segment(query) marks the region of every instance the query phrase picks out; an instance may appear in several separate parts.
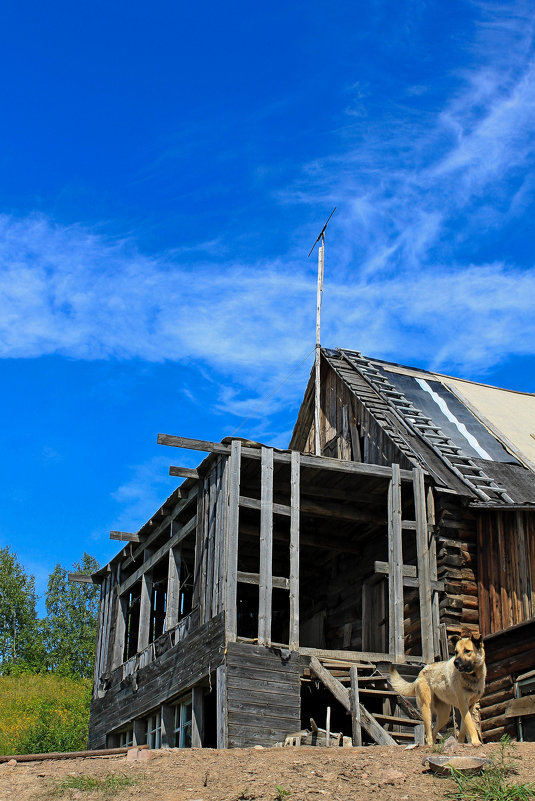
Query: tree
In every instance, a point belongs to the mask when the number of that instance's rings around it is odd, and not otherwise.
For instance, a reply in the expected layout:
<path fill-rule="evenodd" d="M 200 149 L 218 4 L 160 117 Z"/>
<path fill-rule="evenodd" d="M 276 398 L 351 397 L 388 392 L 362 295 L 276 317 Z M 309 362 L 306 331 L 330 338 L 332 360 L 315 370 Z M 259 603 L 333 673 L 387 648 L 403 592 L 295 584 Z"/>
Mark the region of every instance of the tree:
<path fill-rule="evenodd" d="M 90 583 L 68 583 L 68 571 L 58 564 L 49 578 L 46 596 L 47 618 L 43 621 L 44 639 L 47 652 L 47 660 L 49 669 L 62 675 L 92 678 L 95 654 L 99 595 L 99 587 Z M 99 562 L 85 552 L 81 562 L 73 564 L 73 570 L 89 575 L 99 569 Z"/>
<path fill-rule="evenodd" d="M 39 630 L 36 609 L 35 579 L 27 573 L 8 546 L 0 549 L 0 673 L 7 673 L 16 666 L 37 669 L 42 666 L 43 648 Z"/>

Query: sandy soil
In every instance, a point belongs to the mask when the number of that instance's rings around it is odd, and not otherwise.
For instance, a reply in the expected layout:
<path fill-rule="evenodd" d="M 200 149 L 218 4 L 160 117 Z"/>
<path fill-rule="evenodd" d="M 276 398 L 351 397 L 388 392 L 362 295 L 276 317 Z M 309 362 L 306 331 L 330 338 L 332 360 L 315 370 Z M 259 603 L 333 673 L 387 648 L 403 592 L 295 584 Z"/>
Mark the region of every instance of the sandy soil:
<path fill-rule="evenodd" d="M 197 750 L 153 751 L 149 762 L 128 762 L 124 756 L 89 759 L 64 760 L 0 765 L 0 801 L 50 801 L 54 798 L 103 800 L 101 793 L 69 789 L 59 796 L 55 793 L 59 781 L 68 776 L 103 777 L 111 773 L 135 777 L 139 781 L 133 786 L 122 788 L 113 798 L 117 801 L 143 800 L 180 801 L 276 801 L 278 785 L 292 794 L 284 796 L 289 801 L 319 801 L 323 798 L 335 801 L 364 801 L 370 799 L 405 801 L 433 801 L 444 798 L 446 792 L 453 789 L 453 781 L 430 774 L 422 765 L 423 758 L 432 752 L 427 746 L 406 751 L 401 747 L 371 747 L 362 748 L 305 748 L 239 749 L 227 751 Z M 510 780 L 521 782 L 535 782 L 535 743 L 517 744 L 516 752 L 519 757 L 517 774 Z M 500 751 L 498 743 L 480 747 L 456 746 L 451 753 L 492 756 Z"/>

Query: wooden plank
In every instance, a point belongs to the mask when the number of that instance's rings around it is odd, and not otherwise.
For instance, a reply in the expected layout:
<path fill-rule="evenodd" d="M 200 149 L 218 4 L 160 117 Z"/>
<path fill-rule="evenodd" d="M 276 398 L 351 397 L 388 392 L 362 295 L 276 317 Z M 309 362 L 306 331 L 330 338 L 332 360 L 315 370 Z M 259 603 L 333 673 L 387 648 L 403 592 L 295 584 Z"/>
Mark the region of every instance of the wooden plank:
<path fill-rule="evenodd" d="M 192 717 L 191 748 L 202 748 L 204 737 L 204 687 L 196 685 L 192 689 Z"/>
<path fill-rule="evenodd" d="M 100 580 L 96 581 L 92 578 L 92 576 L 85 573 L 75 572 L 68 572 L 68 582 L 79 583 L 100 584 Z"/>
<path fill-rule="evenodd" d="M 151 614 L 152 580 L 152 576 L 149 572 L 145 572 L 142 577 L 140 607 L 137 650 L 139 652 L 149 645 Z"/>
<path fill-rule="evenodd" d="M 226 560 L 225 604 L 224 604 L 226 627 L 226 639 L 231 642 L 236 640 L 237 632 L 237 576 L 238 554 L 240 478 L 241 466 L 241 441 L 233 440 L 231 448 L 229 486 L 229 495 Z"/>
<path fill-rule="evenodd" d="M 293 651 L 297 651 L 299 647 L 299 551 L 300 529 L 300 455 L 296 450 L 291 453 L 290 504 L 291 513 L 290 520 L 290 578 L 289 582 L 290 598 L 289 647 Z"/>
<path fill-rule="evenodd" d="M 217 743 L 216 747 L 219 749 L 224 749 L 228 747 L 228 722 L 227 689 L 227 669 L 225 664 L 218 666 L 216 673 L 217 714 Z"/>
<path fill-rule="evenodd" d="M 389 582 L 389 615 L 391 638 L 391 649 L 394 654 L 396 662 L 402 662 L 404 653 L 403 608 L 403 581 L 402 568 L 403 564 L 402 547 L 402 531 L 401 518 L 402 514 L 400 469 L 398 464 L 392 463 L 392 478 L 389 491 L 389 520 L 388 527 L 389 549 L 389 565 L 390 569 Z"/>
<path fill-rule="evenodd" d="M 251 573 L 243 571 L 237 571 L 237 582 L 255 585 L 260 585 L 260 573 Z M 290 580 L 284 577 L 272 576 L 272 587 L 288 590 L 290 587 Z"/>
<path fill-rule="evenodd" d="M 180 612 L 180 596 L 181 586 L 180 579 L 181 573 L 182 547 L 180 545 L 170 548 L 168 556 L 168 575 L 167 588 L 166 607 L 165 630 L 168 631 L 172 628 L 179 622 Z"/>
<path fill-rule="evenodd" d="M 174 747 L 174 711 L 175 713 L 174 707 L 166 703 L 162 703 L 160 708 L 161 716 L 161 748 L 170 748 Z"/>
<path fill-rule="evenodd" d="M 437 561 L 437 538 L 435 526 L 436 521 L 434 496 L 432 487 L 430 485 L 427 492 L 426 509 L 427 507 L 427 521 L 430 540 L 429 542 L 430 577 L 432 584 L 432 614 L 433 626 L 434 648 L 435 655 L 440 655 L 440 641 L 439 628 L 440 620 L 439 597 L 439 590 L 433 583 L 437 581 L 438 576 Z"/>
<path fill-rule="evenodd" d="M 391 478 L 392 472 L 390 467 L 360 462 L 344 461 L 327 457 L 310 456 L 306 454 L 301 454 L 301 466 L 324 470 L 335 470 L 345 473 L 366 475 L 386 478 Z M 209 451 L 225 454 L 230 454 L 232 446 L 224 445 L 217 443 L 210 443 L 198 440 L 187 440 L 183 438 L 170 435 L 158 434 L 158 443 L 175 447 L 191 447 L 183 444 L 187 441 L 192 443 L 199 442 L 210 446 Z M 244 458 L 262 459 L 260 449 L 247 446 L 242 446 L 241 451 Z M 291 453 L 287 451 L 274 451 L 274 462 L 290 464 L 291 460 Z M 401 481 L 412 482 L 412 472 L 408 470 L 400 470 Z M 191 449 L 202 450 L 208 450 L 205 448 L 195 448 L 192 444 Z M 241 440 L 233 440 L 232 444 L 239 441 L 241 447 Z"/>
<path fill-rule="evenodd" d="M 423 660 L 427 663 L 433 662 L 435 657 L 432 609 L 432 596 L 430 566 L 429 540 L 424 479 L 423 471 L 416 467 L 413 471 L 414 479 L 413 484 L 414 494 L 418 572 L 421 636 Z"/>
<path fill-rule="evenodd" d="M 273 703 L 283 704 L 286 710 L 294 709 L 299 711 L 300 707 L 300 699 L 296 688 L 298 689 L 298 681 L 295 685 L 285 685 L 285 691 L 275 690 L 268 684 L 266 689 L 260 689 L 258 682 L 255 689 L 250 689 L 249 686 L 243 687 L 237 687 L 228 682 L 228 701 L 229 705 L 234 701 L 239 701 L 243 700 L 245 690 L 247 700 L 252 704 L 259 704 L 265 708 Z"/>
<path fill-rule="evenodd" d="M 356 665 L 352 665 L 350 669 L 351 693 L 350 697 L 351 703 L 352 731 L 352 742 L 353 746 L 358 747 L 362 746 L 362 738 L 360 706 L 358 675 L 358 669 Z"/>
<path fill-rule="evenodd" d="M 240 507 L 249 508 L 257 510 L 261 510 L 261 500 L 240 495 L 239 502 Z M 273 503 L 273 513 L 285 516 L 291 516 L 291 511 L 290 506 L 283 504 Z"/>
<path fill-rule="evenodd" d="M 123 663 L 124 659 L 125 638 L 126 630 L 127 600 L 126 596 L 117 595 L 115 601 L 115 624 L 113 650 L 111 668 L 112 670 L 119 666 Z"/>
<path fill-rule="evenodd" d="M 157 444 L 164 445 L 186 449 L 207 452 L 229 454 L 230 450 L 229 446 L 214 442 L 175 436 L 172 436 L 159 433 L 157 436 Z"/>
<path fill-rule="evenodd" d="M 178 531 L 140 566 L 133 574 L 120 585 L 119 592 L 122 594 L 129 590 L 147 571 L 152 569 L 156 563 L 160 561 L 167 553 L 170 549 L 176 546 L 190 533 L 194 530 L 197 522 L 197 517 L 195 514 L 186 524 L 180 527 L 177 524 Z"/>
<path fill-rule="evenodd" d="M 374 664 L 378 662 L 394 662 L 394 654 L 385 653 L 360 651 L 331 650 L 300 646 L 299 653 L 304 656 L 316 656 L 320 659 L 343 659 L 352 662 L 359 663 L 362 667 L 366 667 L 368 662 Z M 406 655 L 404 662 L 413 664 L 422 665 L 422 660 L 421 656 L 416 656 Z"/>
<path fill-rule="evenodd" d="M 185 478 L 198 479 L 199 475 L 198 470 L 179 466 L 169 466 L 169 475 L 174 477 Z"/>
<path fill-rule="evenodd" d="M 125 532 L 112 530 L 110 533 L 110 539 L 113 540 L 123 541 L 137 543 L 141 543 L 145 538 L 136 533 Z"/>
<path fill-rule="evenodd" d="M 171 513 L 164 518 L 161 522 L 142 542 L 134 551 L 131 560 L 126 560 L 123 567 L 127 567 L 131 561 L 135 562 L 139 556 L 143 554 L 144 549 L 151 547 L 155 541 L 160 535 L 171 523 L 178 515 L 185 511 L 186 508 L 197 499 L 197 487 L 194 485 L 189 491 L 188 495 L 184 498 L 180 499 Z"/>
<path fill-rule="evenodd" d="M 505 718 L 515 717 L 519 717 L 531 715 L 535 715 L 535 695 L 521 697 L 513 700 L 508 703 L 505 710 Z"/>

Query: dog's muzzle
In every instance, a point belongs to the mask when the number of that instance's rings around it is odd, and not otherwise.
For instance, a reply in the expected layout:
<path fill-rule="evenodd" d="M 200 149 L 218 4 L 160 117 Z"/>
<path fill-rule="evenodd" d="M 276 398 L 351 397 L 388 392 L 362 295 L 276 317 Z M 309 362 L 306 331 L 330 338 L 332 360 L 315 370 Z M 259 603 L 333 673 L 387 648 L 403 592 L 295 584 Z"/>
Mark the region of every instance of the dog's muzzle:
<path fill-rule="evenodd" d="M 460 659 L 454 659 L 454 665 L 459 672 L 466 673 L 472 673 L 474 672 L 472 664 L 470 662 L 466 662 Z"/>

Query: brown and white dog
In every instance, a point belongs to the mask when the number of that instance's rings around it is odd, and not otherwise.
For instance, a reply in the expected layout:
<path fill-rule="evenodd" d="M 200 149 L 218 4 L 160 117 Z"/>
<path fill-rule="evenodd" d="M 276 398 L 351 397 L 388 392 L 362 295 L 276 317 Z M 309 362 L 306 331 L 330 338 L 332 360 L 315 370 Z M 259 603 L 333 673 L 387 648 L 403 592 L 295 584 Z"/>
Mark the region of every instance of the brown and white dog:
<path fill-rule="evenodd" d="M 464 742 L 465 736 L 469 737 L 472 745 L 481 745 L 480 739 L 472 716 L 473 707 L 484 693 L 486 673 L 484 648 L 481 635 L 467 634 L 459 637 L 455 645 L 455 653 L 449 660 L 429 664 L 422 669 L 413 683 L 404 680 L 392 665 L 390 669 L 390 682 L 395 691 L 404 696 L 415 697 L 422 714 L 425 730 L 425 737 L 427 745 L 433 745 L 438 733 L 449 719 L 451 705 L 460 710 L 462 721 L 459 737 L 460 742 Z M 436 722 L 432 729 L 432 713 L 436 714 Z"/>

